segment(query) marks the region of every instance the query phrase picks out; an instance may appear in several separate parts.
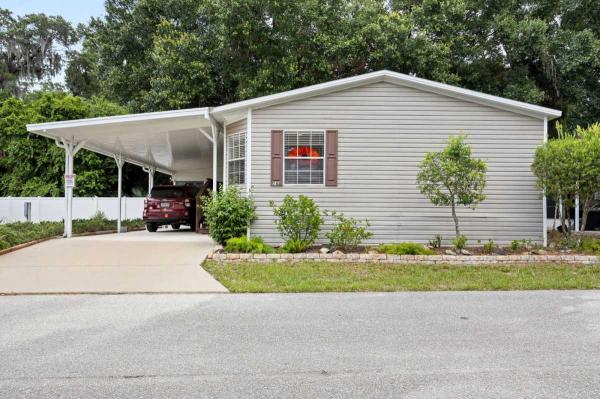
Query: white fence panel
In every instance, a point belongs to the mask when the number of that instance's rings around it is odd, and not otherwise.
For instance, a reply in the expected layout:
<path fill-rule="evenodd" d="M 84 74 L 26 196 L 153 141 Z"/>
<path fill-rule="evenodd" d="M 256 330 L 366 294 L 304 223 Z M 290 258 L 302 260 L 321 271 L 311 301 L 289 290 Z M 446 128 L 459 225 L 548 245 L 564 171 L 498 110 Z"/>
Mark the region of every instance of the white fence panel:
<path fill-rule="evenodd" d="M 48 221 L 59 221 L 63 220 L 65 213 L 65 200 L 61 197 L 56 198 L 44 197 L 0 197 L 0 222 L 6 222 L 27 221 L 25 214 L 25 204 L 29 202 L 31 205 L 31 222 Z M 108 219 L 116 219 L 118 214 L 118 199 L 114 197 L 75 197 L 73 200 L 73 219 L 85 219 L 93 217 L 99 211 L 103 212 Z M 122 197 L 122 214 L 124 220 L 131 219 L 142 219 L 144 198 L 140 197 L 132 197 L 134 198 Z"/>

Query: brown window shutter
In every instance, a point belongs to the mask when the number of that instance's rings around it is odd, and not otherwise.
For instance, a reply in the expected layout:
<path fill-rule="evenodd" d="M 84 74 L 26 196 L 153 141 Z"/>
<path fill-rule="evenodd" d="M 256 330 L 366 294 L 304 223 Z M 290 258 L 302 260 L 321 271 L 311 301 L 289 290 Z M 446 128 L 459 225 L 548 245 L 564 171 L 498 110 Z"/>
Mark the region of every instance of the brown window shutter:
<path fill-rule="evenodd" d="M 338 164 L 338 130 L 326 130 L 326 174 L 325 185 L 328 186 L 333 187 L 337 186 Z"/>
<path fill-rule="evenodd" d="M 282 155 L 283 151 L 283 130 L 272 130 L 271 133 L 271 186 L 281 186 L 283 182 L 282 176 L 283 174 L 283 159 Z"/>

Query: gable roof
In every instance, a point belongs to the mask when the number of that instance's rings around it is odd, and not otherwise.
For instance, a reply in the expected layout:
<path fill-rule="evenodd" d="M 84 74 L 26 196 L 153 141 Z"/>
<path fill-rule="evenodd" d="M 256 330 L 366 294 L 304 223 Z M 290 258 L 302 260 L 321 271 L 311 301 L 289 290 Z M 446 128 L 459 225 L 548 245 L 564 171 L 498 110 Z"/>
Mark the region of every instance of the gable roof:
<path fill-rule="evenodd" d="M 220 121 L 228 120 L 230 115 L 241 114 L 249 108 L 258 109 L 288 102 L 330 93 L 382 81 L 390 83 L 436 93 L 443 95 L 510 111 L 542 119 L 547 118 L 551 120 L 562 116 L 562 111 L 491 95 L 446 84 L 386 70 L 383 70 L 351 77 L 327 82 L 279 93 L 242 101 L 221 106 L 212 109 L 211 114 Z"/>

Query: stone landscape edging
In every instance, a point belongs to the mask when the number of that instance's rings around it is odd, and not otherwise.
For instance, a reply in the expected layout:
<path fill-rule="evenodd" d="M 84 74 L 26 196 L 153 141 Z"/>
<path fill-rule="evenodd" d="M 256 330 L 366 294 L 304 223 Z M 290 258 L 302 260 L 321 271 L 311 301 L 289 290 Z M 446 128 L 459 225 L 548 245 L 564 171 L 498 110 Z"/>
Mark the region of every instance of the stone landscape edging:
<path fill-rule="evenodd" d="M 559 264 L 570 264 L 593 265 L 600 264 L 600 260 L 597 256 L 568 254 L 560 255 L 431 255 L 399 255 L 356 253 L 338 254 L 304 253 L 288 254 L 290 253 L 274 254 L 221 253 L 212 253 L 207 256 L 207 260 L 225 263 L 248 262 L 258 263 L 285 262 L 318 261 L 353 263 L 426 264 L 474 265 L 493 264 L 529 264 L 533 263 L 544 264 L 554 263 Z"/>

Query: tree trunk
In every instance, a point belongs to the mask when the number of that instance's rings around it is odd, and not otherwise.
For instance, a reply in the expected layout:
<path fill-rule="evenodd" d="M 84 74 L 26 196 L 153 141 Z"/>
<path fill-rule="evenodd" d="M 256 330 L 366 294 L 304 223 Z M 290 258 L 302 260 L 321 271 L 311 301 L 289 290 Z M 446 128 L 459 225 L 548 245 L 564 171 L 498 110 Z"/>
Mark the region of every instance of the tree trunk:
<path fill-rule="evenodd" d="M 455 206 L 454 202 L 452 202 L 451 206 L 453 221 L 454 219 L 455 226 L 456 238 L 460 237 L 459 221 L 457 216 L 456 213 Z"/>
<path fill-rule="evenodd" d="M 593 207 L 594 201 L 594 196 L 592 195 L 591 199 L 585 200 L 584 199 L 582 212 L 581 227 L 581 232 L 585 231 L 589 210 Z"/>

